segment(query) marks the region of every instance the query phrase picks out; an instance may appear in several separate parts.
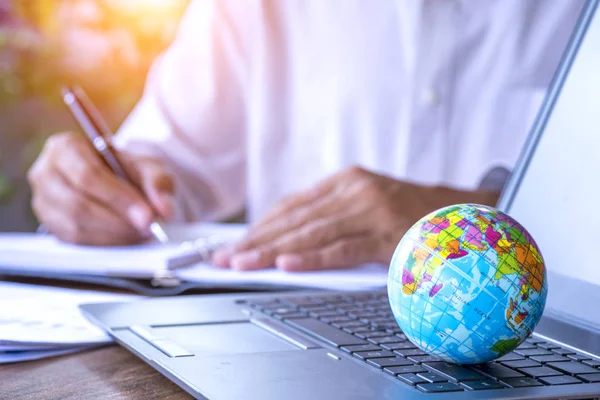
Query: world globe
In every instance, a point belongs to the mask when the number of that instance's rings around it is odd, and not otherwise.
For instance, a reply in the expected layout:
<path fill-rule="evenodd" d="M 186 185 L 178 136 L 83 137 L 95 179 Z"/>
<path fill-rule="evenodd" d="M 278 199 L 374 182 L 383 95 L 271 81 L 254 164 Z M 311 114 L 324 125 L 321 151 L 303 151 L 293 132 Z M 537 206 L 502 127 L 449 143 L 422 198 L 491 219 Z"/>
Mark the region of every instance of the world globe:
<path fill-rule="evenodd" d="M 543 313 L 548 289 L 545 266 L 540 250 L 531 236 L 519 223 L 505 213 L 490 207 L 472 204 L 462 204 L 442 208 L 424 217 L 410 228 L 399 243 L 391 262 L 388 281 L 388 295 L 393 314 L 404 334 L 423 351 L 442 360 L 459 364 L 472 364 L 490 361 L 512 351 L 533 331 Z"/>

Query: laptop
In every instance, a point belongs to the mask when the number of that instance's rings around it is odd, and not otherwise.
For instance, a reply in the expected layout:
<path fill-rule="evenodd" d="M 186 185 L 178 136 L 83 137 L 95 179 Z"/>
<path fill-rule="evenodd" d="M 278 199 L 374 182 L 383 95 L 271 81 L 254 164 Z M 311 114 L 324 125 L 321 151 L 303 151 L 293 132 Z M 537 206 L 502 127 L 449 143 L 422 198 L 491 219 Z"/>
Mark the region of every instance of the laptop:
<path fill-rule="evenodd" d="M 443 396 L 459 399 L 509 399 L 584 398 L 600 397 L 600 268 L 596 258 L 600 224 L 600 155 L 600 13 L 596 13 L 598 1 L 588 1 L 518 163 L 499 201 L 499 207 L 525 225 L 539 244 L 548 267 L 549 295 L 544 316 L 533 334 L 514 351 L 493 362 L 469 366 L 459 366 L 441 361 L 422 352 L 403 335 L 392 315 L 385 290 L 368 292 L 289 292 L 262 294 L 203 295 L 155 299 L 119 304 L 91 304 L 82 306 L 83 313 L 93 322 L 110 333 L 118 342 L 195 397 L 211 399 L 425 399 Z"/>

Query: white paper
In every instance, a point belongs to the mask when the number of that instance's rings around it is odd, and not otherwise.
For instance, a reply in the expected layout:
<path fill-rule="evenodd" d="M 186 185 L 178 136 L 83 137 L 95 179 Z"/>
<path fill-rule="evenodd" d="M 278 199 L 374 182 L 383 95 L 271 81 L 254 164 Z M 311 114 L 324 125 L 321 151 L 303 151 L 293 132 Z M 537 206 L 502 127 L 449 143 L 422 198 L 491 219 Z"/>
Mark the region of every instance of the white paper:
<path fill-rule="evenodd" d="M 111 338 L 100 329 L 91 324 L 79 311 L 78 305 L 84 303 L 115 302 L 131 301 L 141 297 L 137 296 L 68 289 L 64 289 L 4 282 L 0 282 L 0 351 L 17 350 L 21 349 L 32 350 L 37 350 L 60 347 L 69 347 L 85 345 L 96 345 L 110 342 Z"/>
<path fill-rule="evenodd" d="M 49 236 L 41 236 L 29 234 L 0 234 L 0 269 L 71 273 L 134 278 L 152 278 L 156 271 L 165 267 L 167 260 L 181 253 L 182 247 L 176 243 L 168 246 L 153 244 L 123 247 L 82 247 L 61 243 Z M 206 263 L 199 263 L 175 271 L 176 275 L 185 280 L 206 284 L 233 285 L 269 285 L 346 290 L 358 290 L 384 287 L 387 282 L 387 266 L 370 264 L 343 270 L 289 273 L 272 268 L 259 271 L 241 272 L 218 268 Z M 183 226 L 167 226 L 168 234 L 178 243 L 200 237 L 216 237 L 228 241 L 233 241 L 241 237 L 246 231 L 245 225 L 213 224 L 202 223 Z"/>
<path fill-rule="evenodd" d="M 57 349 L 33 351 L 4 352 L 0 351 L 0 364 L 12 363 L 26 361 L 34 360 L 68 354 L 81 351 L 87 350 L 92 348 L 96 346 L 88 346 L 84 347 L 78 346 L 80 347 L 73 347 Z"/>
<path fill-rule="evenodd" d="M 31 271 L 68 273 L 131 278 L 151 279 L 156 271 L 165 268 L 169 259 L 179 255 L 183 251 L 189 251 L 187 246 L 181 247 L 181 241 L 217 236 L 234 240 L 245 232 L 244 226 L 220 224 L 202 224 L 200 225 L 167 227 L 168 235 L 174 239 L 172 244 L 162 245 L 154 243 L 131 246 L 115 247 L 101 247 L 79 246 L 60 242 L 50 235 L 41 235 L 22 233 L 0 233 L 0 268 L 9 271 L 27 270 Z"/>
<path fill-rule="evenodd" d="M 363 290 L 384 287 L 387 283 L 388 269 L 386 265 L 368 264 L 363 266 L 342 270 L 330 270 L 311 272 L 286 272 L 272 268 L 271 269 L 243 272 L 219 268 L 209 265 L 199 265 L 193 268 L 178 270 L 177 275 L 185 280 L 195 282 L 230 283 L 258 284 L 327 289 L 336 290 Z"/>

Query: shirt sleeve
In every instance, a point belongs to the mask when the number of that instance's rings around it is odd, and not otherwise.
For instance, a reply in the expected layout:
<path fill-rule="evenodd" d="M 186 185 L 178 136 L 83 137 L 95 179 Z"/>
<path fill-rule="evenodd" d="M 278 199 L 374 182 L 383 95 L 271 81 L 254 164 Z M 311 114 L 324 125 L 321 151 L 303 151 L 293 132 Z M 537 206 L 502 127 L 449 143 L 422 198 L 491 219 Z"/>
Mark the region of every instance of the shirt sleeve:
<path fill-rule="evenodd" d="M 245 204 L 246 190 L 246 118 L 244 102 L 247 65 L 240 35 L 234 19 L 220 1 L 193 0 L 186 11 L 175 40 L 168 50 L 155 61 L 150 71 L 142 98 L 123 124 L 115 137 L 115 147 L 131 153 L 162 158 L 172 173 L 176 183 L 176 221 L 218 220 L 239 212 Z"/>

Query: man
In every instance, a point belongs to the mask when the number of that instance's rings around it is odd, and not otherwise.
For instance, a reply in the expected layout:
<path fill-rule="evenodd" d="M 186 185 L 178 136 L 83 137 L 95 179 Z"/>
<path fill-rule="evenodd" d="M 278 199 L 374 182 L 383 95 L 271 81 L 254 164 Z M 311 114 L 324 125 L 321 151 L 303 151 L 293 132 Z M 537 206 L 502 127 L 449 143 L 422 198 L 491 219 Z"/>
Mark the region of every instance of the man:
<path fill-rule="evenodd" d="M 144 96 L 116 136 L 122 159 L 143 189 L 142 194 L 110 174 L 83 139 L 69 133 L 52 136 L 30 173 L 34 209 L 41 222 L 61 239 L 81 244 L 106 245 L 136 242 L 147 238 L 149 225 L 155 214 L 174 221 L 217 220 L 233 215 L 246 207 L 253 227 L 244 241 L 215 255 L 215 264 L 245 270 L 275 266 L 287 270 L 339 268 L 370 261 L 388 262 L 399 239 L 411 224 L 429 211 L 448 204 L 464 202 L 494 204 L 502 183 L 482 191 L 479 186 L 491 170 L 511 169 L 577 19 L 583 2 L 555 0 L 517 0 L 485 1 L 449 0 L 376 2 L 303 0 L 280 1 L 192 0 L 174 44 L 153 66 Z"/>

